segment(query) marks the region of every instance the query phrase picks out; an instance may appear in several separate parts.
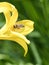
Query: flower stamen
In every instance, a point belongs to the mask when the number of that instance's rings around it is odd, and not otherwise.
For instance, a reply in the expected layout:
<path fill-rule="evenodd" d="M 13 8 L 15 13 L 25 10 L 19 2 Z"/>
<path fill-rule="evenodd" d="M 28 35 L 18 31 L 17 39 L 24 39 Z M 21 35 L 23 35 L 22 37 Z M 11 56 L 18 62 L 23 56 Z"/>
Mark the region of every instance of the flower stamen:
<path fill-rule="evenodd" d="M 22 24 L 18 24 L 14 25 L 14 28 L 18 28 L 19 29 L 24 27 L 24 25 Z"/>

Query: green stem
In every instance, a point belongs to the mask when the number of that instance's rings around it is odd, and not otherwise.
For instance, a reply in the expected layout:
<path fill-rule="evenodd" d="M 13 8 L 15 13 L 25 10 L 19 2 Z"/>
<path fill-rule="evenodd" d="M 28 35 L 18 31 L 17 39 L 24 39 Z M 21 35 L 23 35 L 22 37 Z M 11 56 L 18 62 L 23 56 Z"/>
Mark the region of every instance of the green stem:
<path fill-rule="evenodd" d="M 42 65 L 42 62 L 37 50 L 37 49 L 34 42 L 33 41 L 30 45 L 30 47 L 32 51 L 32 52 L 34 55 L 36 62 L 38 65 Z"/>
<path fill-rule="evenodd" d="M 39 18 L 35 9 L 32 3 L 30 2 L 32 1 L 27 0 L 29 1 L 23 0 L 21 2 L 23 7 L 24 7 L 25 10 L 27 15 L 28 15 L 31 20 L 35 19 L 33 20 L 35 20 Z"/>

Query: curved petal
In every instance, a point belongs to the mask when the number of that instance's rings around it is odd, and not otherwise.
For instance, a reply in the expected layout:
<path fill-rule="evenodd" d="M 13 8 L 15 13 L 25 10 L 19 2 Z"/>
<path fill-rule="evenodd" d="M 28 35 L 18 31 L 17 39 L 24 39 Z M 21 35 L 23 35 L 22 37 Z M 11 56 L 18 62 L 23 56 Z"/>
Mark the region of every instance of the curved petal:
<path fill-rule="evenodd" d="M 34 29 L 34 22 L 30 20 L 24 20 L 16 22 L 15 26 L 16 25 L 23 25 L 24 27 L 19 26 L 21 27 L 20 28 L 16 28 L 18 27 L 12 29 L 13 31 L 18 32 L 24 35 L 26 35 L 33 31 Z"/>
<path fill-rule="evenodd" d="M 1 34 L 6 32 L 8 29 L 7 23 L 10 19 L 10 16 L 8 10 L 6 14 L 4 11 L 5 19 L 6 17 L 6 22 L 2 28 L 1 27 L 0 32 Z M 9 24 L 8 23 L 8 25 L 9 25 Z"/>
<path fill-rule="evenodd" d="M 30 41 L 26 39 L 27 38 L 22 35 L 23 34 L 12 32 L 11 30 L 11 34 L 7 35 L 0 35 L 0 39 L 7 40 L 11 40 L 17 42 L 19 43 L 17 44 L 19 44 L 24 48 L 25 52 L 24 56 L 27 54 L 28 48 L 26 43 L 30 43 Z"/>
<path fill-rule="evenodd" d="M 27 39 L 24 35 L 20 34 L 21 33 L 11 31 L 11 35 L 17 37 L 21 38 L 23 40 L 28 44 L 31 42 L 28 40 Z"/>
<path fill-rule="evenodd" d="M 6 20 L 6 24 L 2 27 L 0 31 L 4 33 L 6 31 L 12 27 L 13 25 L 13 23 L 14 25 L 18 17 L 18 13 L 16 8 L 11 4 L 7 2 L 0 2 L 0 13 L 3 12 L 5 16 Z M 11 14 L 12 12 L 12 16 Z"/>

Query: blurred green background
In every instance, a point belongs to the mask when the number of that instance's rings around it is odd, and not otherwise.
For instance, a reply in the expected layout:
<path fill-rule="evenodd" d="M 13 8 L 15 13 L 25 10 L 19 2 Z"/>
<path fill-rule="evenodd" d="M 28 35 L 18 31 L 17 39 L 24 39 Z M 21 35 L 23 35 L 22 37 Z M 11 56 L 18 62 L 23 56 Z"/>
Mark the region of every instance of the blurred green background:
<path fill-rule="evenodd" d="M 35 25 L 34 26 L 35 28 L 33 32 L 28 35 L 27 34 L 27 38 L 31 41 L 30 45 L 28 45 L 29 48 L 27 49 L 29 49 L 27 54 L 25 58 L 23 55 L 24 55 L 24 51 L 22 47 L 16 43 L 12 41 L 5 40 L 4 42 L 4 40 L 0 40 L 0 65 L 49 65 L 49 0 L 0 0 L 0 2 L 6 2 L 4 1 L 12 3 L 17 9 L 19 13 L 18 21 L 19 20 L 28 19 L 34 21 Z M 0 15 L 0 29 L 5 23 L 5 18 L 2 12 Z"/>

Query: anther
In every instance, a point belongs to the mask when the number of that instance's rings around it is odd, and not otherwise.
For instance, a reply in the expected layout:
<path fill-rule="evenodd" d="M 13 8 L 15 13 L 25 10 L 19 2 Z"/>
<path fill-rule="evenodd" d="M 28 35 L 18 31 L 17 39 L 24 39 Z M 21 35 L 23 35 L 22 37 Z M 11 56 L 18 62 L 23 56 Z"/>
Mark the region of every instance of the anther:
<path fill-rule="evenodd" d="M 22 28 L 25 26 L 22 24 L 17 24 L 13 26 L 15 27 L 13 28 L 19 28 L 17 29 Z"/>

